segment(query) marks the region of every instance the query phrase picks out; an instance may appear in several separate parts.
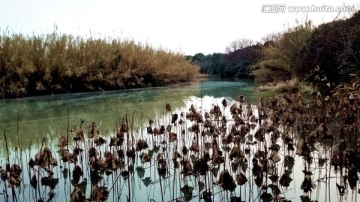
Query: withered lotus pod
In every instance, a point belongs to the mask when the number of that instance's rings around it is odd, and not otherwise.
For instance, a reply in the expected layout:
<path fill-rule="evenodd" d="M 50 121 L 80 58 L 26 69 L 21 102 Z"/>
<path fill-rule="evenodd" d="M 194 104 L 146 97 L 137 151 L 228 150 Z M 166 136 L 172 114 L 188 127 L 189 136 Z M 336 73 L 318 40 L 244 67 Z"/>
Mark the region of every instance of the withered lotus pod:
<path fill-rule="evenodd" d="M 95 129 L 97 126 L 95 122 L 91 122 L 93 123 L 89 126 L 88 133 L 89 138 L 93 138 L 95 135 Z"/>
<path fill-rule="evenodd" d="M 58 178 L 48 177 L 42 177 L 41 180 L 41 185 L 44 186 L 48 186 L 52 189 L 56 189 L 55 188 L 57 185 L 59 181 L 59 179 Z"/>
<path fill-rule="evenodd" d="M 272 144 L 268 149 L 273 150 L 273 151 L 278 152 L 280 149 L 280 145 L 279 145 L 275 143 L 276 144 Z"/>
<path fill-rule="evenodd" d="M 97 170 L 103 169 L 104 167 L 104 166 L 100 159 L 96 157 L 91 157 L 89 160 L 89 164 L 90 164 L 92 169 Z"/>
<path fill-rule="evenodd" d="M 154 122 L 151 118 L 149 121 L 149 125 L 151 126 Z"/>
<path fill-rule="evenodd" d="M 255 133 L 254 135 L 255 139 L 261 142 L 265 141 L 265 133 L 264 129 L 260 127 Z"/>
<path fill-rule="evenodd" d="M 106 140 L 104 138 L 100 137 L 98 139 L 97 137 L 94 141 L 94 142 L 96 146 L 100 146 L 106 143 Z"/>
<path fill-rule="evenodd" d="M 171 123 L 175 125 L 176 125 L 176 122 L 178 118 L 178 113 L 177 115 L 176 113 L 172 115 Z"/>
<path fill-rule="evenodd" d="M 285 171 L 281 177 L 279 181 L 279 182 L 281 186 L 287 187 L 289 186 L 291 181 L 292 181 L 292 177 L 291 179 L 290 174 L 292 172 L 289 172 Z"/>
<path fill-rule="evenodd" d="M 233 125 L 237 127 L 241 125 L 242 125 L 246 124 L 245 123 L 243 119 L 238 116 L 240 115 L 233 115 L 233 117 L 235 121 L 235 125 Z"/>
<path fill-rule="evenodd" d="M 165 132 L 165 127 L 166 126 L 162 125 L 161 124 L 159 134 L 164 134 Z"/>
<path fill-rule="evenodd" d="M 217 183 L 226 191 L 227 190 L 231 192 L 235 191 L 236 185 L 234 181 L 232 176 L 230 175 L 228 170 L 226 169 L 221 172 L 220 177 Z"/>
<path fill-rule="evenodd" d="M 124 137 L 124 133 L 126 132 L 122 132 L 120 127 L 119 129 L 118 127 L 116 136 L 119 140 L 120 138 L 123 139 Z"/>
<path fill-rule="evenodd" d="M 243 136 L 247 135 L 250 131 L 250 127 L 249 123 L 247 123 L 241 127 L 240 131 L 240 135 Z"/>
<path fill-rule="evenodd" d="M 179 162 L 175 159 L 173 160 L 171 161 L 173 161 L 174 169 L 178 169 L 179 167 Z"/>
<path fill-rule="evenodd" d="M 66 147 L 68 145 L 67 140 L 65 136 L 60 136 L 58 140 L 58 145 L 56 145 L 60 148 Z"/>
<path fill-rule="evenodd" d="M 110 140 L 109 146 L 111 147 L 112 146 L 117 146 L 117 138 L 115 137 L 111 137 Z"/>
<path fill-rule="evenodd" d="M 135 150 L 134 149 L 131 149 L 127 150 L 126 154 L 128 158 L 134 158 L 135 156 Z"/>
<path fill-rule="evenodd" d="M 190 161 L 186 159 L 183 160 L 179 162 L 181 163 L 183 168 L 181 172 L 183 174 L 186 176 L 194 174 L 192 172 L 193 170 L 192 165 Z"/>
<path fill-rule="evenodd" d="M 10 169 L 10 172 L 14 174 L 14 176 L 15 176 L 19 177 L 22 171 L 22 170 L 19 165 L 15 164 L 13 164 Z"/>
<path fill-rule="evenodd" d="M 272 189 L 272 193 L 274 196 L 278 196 L 280 194 L 280 190 L 278 186 L 279 185 L 274 184 L 270 184 L 268 187 Z"/>
<path fill-rule="evenodd" d="M 76 141 L 83 141 L 84 139 L 84 134 L 83 129 L 79 129 L 76 133 L 75 137 L 73 138 L 75 142 Z"/>
<path fill-rule="evenodd" d="M 188 150 L 186 146 L 184 145 L 182 149 L 183 156 L 184 154 L 185 156 L 188 152 Z"/>
<path fill-rule="evenodd" d="M 197 152 L 199 151 L 199 147 L 197 142 L 195 141 L 197 140 L 192 140 L 192 145 L 191 143 L 190 151 Z"/>
<path fill-rule="evenodd" d="M 178 158 L 181 158 L 181 156 L 178 151 L 174 151 L 173 154 L 172 159 L 174 160 Z"/>
<path fill-rule="evenodd" d="M 35 156 L 35 165 L 38 165 L 42 167 L 45 167 L 50 165 L 55 166 L 57 165 L 57 161 L 56 160 L 52 155 L 51 150 L 47 147 L 45 147 L 42 151 L 38 152 Z"/>
<path fill-rule="evenodd" d="M 195 112 L 190 111 L 190 113 L 189 111 L 186 115 L 186 119 L 191 120 L 189 121 L 193 121 L 195 118 Z"/>
<path fill-rule="evenodd" d="M 35 174 L 31 177 L 30 184 L 34 189 L 37 189 L 37 182 L 38 182 Z"/>
<path fill-rule="evenodd" d="M 109 153 L 105 156 L 104 166 L 109 170 L 112 170 L 113 171 L 117 169 L 121 162 L 119 158 L 115 155 L 108 151 L 105 151 Z"/>
<path fill-rule="evenodd" d="M 165 105 L 166 111 L 170 112 L 171 110 L 171 105 L 168 103 L 166 103 L 166 107 Z"/>
<path fill-rule="evenodd" d="M 206 119 L 210 119 L 210 115 L 209 112 L 205 112 L 204 116 L 205 118 Z"/>
<path fill-rule="evenodd" d="M 201 175 L 205 175 L 206 173 L 209 169 L 209 167 L 206 160 L 203 158 L 201 158 L 197 160 L 194 165 L 193 173 L 195 174 L 199 173 Z"/>
<path fill-rule="evenodd" d="M 244 153 L 248 155 L 250 154 L 250 149 L 251 148 L 247 147 L 244 149 Z"/>
<path fill-rule="evenodd" d="M 158 172 L 159 176 L 163 177 L 164 179 L 167 172 L 167 165 L 165 159 L 159 159 L 158 162 Z"/>
<path fill-rule="evenodd" d="M 225 109 L 227 106 L 227 102 L 225 98 L 222 100 L 222 104 Z"/>
<path fill-rule="evenodd" d="M 121 123 L 120 132 L 127 133 L 128 132 L 128 128 L 126 124 L 124 122 L 122 125 Z"/>
<path fill-rule="evenodd" d="M 199 124 L 195 123 L 189 128 L 189 131 L 195 133 L 199 133 L 200 131 Z"/>
<path fill-rule="evenodd" d="M 270 157 L 269 159 L 273 161 L 274 165 L 275 164 L 281 161 L 280 154 L 279 156 L 278 152 L 273 152 Z"/>
<path fill-rule="evenodd" d="M 242 185 L 243 185 L 248 181 L 245 175 L 241 172 L 240 173 L 236 175 L 236 180 L 237 184 L 241 186 Z"/>
<path fill-rule="evenodd" d="M 354 190 L 356 187 L 357 182 L 359 179 L 357 172 L 357 170 L 354 164 L 353 164 L 349 167 L 348 172 L 348 177 L 347 179 L 349 183 L 351 189 Z"/>
<path fill-rule="evenodd" d="M 147 144 L 146 140 L 139 139 L 136 144 L 136 151 L 140 151 L 144 149 L 147 149 L 148 148 L 148 144 Z"/>
<path fill-rule="evenodd" d="M 8 178 L 8 177 L 7 173 L 5 169 L 1 169 L 0 172 L 1 177 L 2 181 L 6 181 Z"/>
<path fill-rule="evenodd" d="M 240 157 L 240 149 L 236 146 L 234 146 L 231 150 L 229 156 L 230 160 L 234 160 L 232 159 L 234 158 Z"/>
<path fill-rule="evenodd" d="M 28 164 L 30 168 L 33 168 L 35 166 L 35 162 L 33 158 L 30 158 L 29 163 Z"/>
<path fill-rule="evenodd" d="M 170 132 L 172 128 L 172 125 L 168 124 L 166 128 L 166 131 Z"/>
<path fill-rule="evenodd" d="M 158 128 L 154 128 L 153 133 L 155 136 L 158 135 L 160 135 L 160 130 Z M 164 128 L 164 130 L 165 130 L 165 129 Z"/>
<path fill-rule="evenodd" d="M 84 152 L 82 151 L 84 150 L 78 147 L 75 147 L 73 153 L 73 154 L 77 156 L 78 154 L 79 156 L 80 152 Z"/>
<path fill-rule="evenodd" d="M 85 196 L 81 189 L 77 187 L 74 187 L 74 189 L 71 194 L 71 197 L 70 202 L 85 202 L 86 200 Z"/>
<path fill-rule="evenodd" d="M 83 175 L 82 168 L 81 170 L 80 166 L 76 165 L 74 168 L 73 172 L 72 173 L 72 177 L 74 184 L 78 184 L 79 181 L 81 176 Z"/>
<path fill-rule="evenodd" d="M 310 175 L 305 175 L 304 179 L 301 185 L 301 189 L 306 193 L 310 191 L 311 191 L 312 185 L 311 179 Z M 341 192 L 340 193 L 341 195 Z"/>
<path fill-rule="evenodd" d="M 237 102 L 238 101 L 241 103 L 245 102 L 245 97 L 243 95 L 239 95 L 237 98 Z"/>
<path fill-rule="evenodd" d="M 255 180 L 254 178 L 255 184 L 258 186 L 256 187 L 261 187 L 262 186 L 264 181 L 264 177 L 262 173 L 259 173 L 255 175 Z"/>
<path fill-rule="evenodd" d="M 88 150 L 89 158 L 94 157 L 96 157 L 98 153 L 96 149 L 94 147 L 90 147 Z"/>
<path fill-rule="evenodd" d="M 148 126 L 147 129 L 147 133 L 149 134 L 153 134 L 153 130 L 151 126 Z"/>
<path fill-rule="evenodd" d="M 279 177 L 279 176 L 275 174 L 276 175 L 272 175 L 268 178 L 274 183 L 276 183 L 278 181 Z"/>
<path fill-rule="evenodd" d="M 230 202 L 244 202 L 241 200 L 241 196 L 237 197 L 238 196 L 231 196 L 230 198 Z"/>
<path fill-rule="evenodd" d="M 92 190 L 91 195 L 91 201 L 106 201 L 108 198 L 109 193 L 107 189 L 107 187 L 96 187 Z"/>
<path fill-rule="evenodd" d="M 295 144 L 289 143 L 287 145 L 287 149 L 290 151 L 294 151 L 295 150 L 294 145 Z"/>
<path fill-rule="evenodd" d="M 212 197 L 212 193 L 209 191 L 206 191 L 202 192 L 202 199 L 206 202 L 212 202 L 212 198 L 210 197 Z"/>
<path fill-rule="evenodd" d="M 222 157 L 222 151 L 220 149 L 216 149 L 214 150 L 213 148 L 213 152 L 212 159 L 213 164 L 217 165 L 223 163 L 224 163 L 224 157 Z"/>
<path fill-rule="evenodd" d="M 229 144 L 233 142 L 234 138 L 234 137 L 233 133 L 231 133 L 227 135 L 223 138 L 222 143 L 225 144 Z"/>
<path fill-rule="evenodd" d="M 209 119 L 205 119 L 204 126 L 204 128 L 210 128 L 211 126 L 212 125 L 210 120 Z"/>
<path fill-rule="evenodd" d="M 143 153 L 140 157 L 141 159 L 141 163 L 151 162 L 151 157 L 148 153 Z"/>
<path fill-rule="evenodd" d="M 205 149 L 203 157 L 205 161 L 209 161 L 210 159 L 210 155 L 208 151 L 206 150 Z"/>
<path fill-rule="evenodd" d="M 263 169 L 262 166 L 257 163 L 256 162 L 255 164 L 253 160 L 253 165 L 252 171 L 254 175 L 261 174 Z"/>
<path fill-rule="evenodd" d="M 177 139 L 177 134 L 172 132 L 169 132 L 169 141 L 170 143 L 176 141 Z"/>
<path fill-rule="evenodd" d="M 68 150 L 62 149 L 64 150 L 61 150 L 60 154 L 62 158 L 63 162 L 67 162 L 69 161 L 71 163 L 76 163 L 77 161 L 77 156 L 73 154 L 71 154 Z"/>
<path fill-rule="evenodd" d="M 124 159 L 125 155 L 124 156 L 124 151 L 122 149 L 118 149 L 120 150 L 117 150 L 118 157 L 121 159 Z"/>
<path fill-rule="evenodd" d="M 230 108 L 230 111 L 232 115 L 240 114 L 239 113 L 239 109 L 236 104 L 235 102 Z"/>
<path fill-rule="evenodd" d="M 122 175 L 123 179 L 127 179 L 129 176 L 129 172 L 126 170 L 125 170 L 121 172 L 121 177 Z"/>
<path fill-rule="evenodd" d="M 263 151 L 259 149 L 255 152 L 254 156 L 259 159 L 265 159 L 266 158 L 266 154 L 265 151 Z"/>
<path fill-rule="evenodd" d="M 10 186 L 13 187 L 15 186 L 18 187 L 20 186 L 21 181 L 20 177 L 15 174 L 11 172 L 10 172 L 8 181 Z"/>
<path fill-rule="evenodd" d="M 191 104 L 189 111 L 191 112 L 195 112 L 196 111 L 195 108 L 193 104 Z"/>

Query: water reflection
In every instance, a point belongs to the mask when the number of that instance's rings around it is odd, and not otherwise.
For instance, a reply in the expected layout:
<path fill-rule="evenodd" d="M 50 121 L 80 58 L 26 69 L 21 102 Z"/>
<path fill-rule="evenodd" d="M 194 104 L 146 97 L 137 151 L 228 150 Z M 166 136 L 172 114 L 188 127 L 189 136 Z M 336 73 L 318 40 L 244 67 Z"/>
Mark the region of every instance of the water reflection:
<path fill-rule="evenodd" d="M 3 100 L 0 104 L 0 128 L 2 132 L 4 129 L 9 136 L 8 140 L 11 146 L 17 146 L 18 143 L 17 138 L 18 136 L 23 146 L 34 145 L 39 144 L 44 136 L 49 139 L 54 139 L 59 136 L 66 134 L 66 129 L 68 120 L 71 128 L 77 126 L 81 120 L 86 120 L 85 124 L 89 124 L 94 121 L 100 124 L 102 134 L 107 135 L 115 130 L 116 124 L 124 118 L 126 114 L 131 115 L 135 112 L 134 127 L 139 127 L 150 119 L 164 114 L 164 107 L 166 102 L 171 103 L 174 109 L 184 106 L 183 100 L 191 96 L 197 96 L 199 97 L 207 95 L 217 97 L 229 97 L 233 98 L 242 93 L 251 100 L 255 97 L 252 88 L 253 84 L 249 81 L 206 80 L 197 82 L 168 87 L 154 88 L 135 90 L 113 92 L 95 93 L 84 93 L 68 95 L 60 95 L 9 100 Z"/>
<path fill-rule="evenodd" d="M 70 133 L 70 145 L 66 144 L 67 138 L 63 138 L 55 143 L 44 142 L 40 149 L 28 150 L 12 155 L 11 162 L 18 162 L 24 171 L 21 175 L 20 192 L 14 195 L 23 201 L 50 200 L 62 201 L 67 200 L 80 201 L 86 198 L 95 201 L 101 200 L 114 201 L 228 201 L 328 201 L 339 200 L 356 201 L 357 191 L 346 188 L 342 171 L 332 172 L 330 161 L 333 144 L 325 144 L 331 141 L 305 143 L 301 137 L 297 137 L 296 128 L 284 122 L 278 125 L 274 120 L 263 120 L 264 113 L 261 108 L 231 99 L 216 98 L 208 96 L 201 97 L 191 96 L 180 100 L 185 107 L 175 107 L 170 103 L 171 109 L 165 107 L 164 103 L 160 103 L 160 110 L 152 122 L 145 120 L 147 128 L 132 131 L 130 122 L 119 122 L 118 129 L 108 137 L 97 134 L 103 129 L 97 127 L 98 121 L 89 128 L 76 125 Z M 11 198 L 11 189 L 7 188 L 8 194 L 3 194 L 5 200 Z M 9 169 L 11 174 L 15 169 Z M 12 183 L 17 183 L 16 177 Z M 88 138 L 83 139 L 81 134 Z M 77 141 L 73 141 L 75 136 Z"/>

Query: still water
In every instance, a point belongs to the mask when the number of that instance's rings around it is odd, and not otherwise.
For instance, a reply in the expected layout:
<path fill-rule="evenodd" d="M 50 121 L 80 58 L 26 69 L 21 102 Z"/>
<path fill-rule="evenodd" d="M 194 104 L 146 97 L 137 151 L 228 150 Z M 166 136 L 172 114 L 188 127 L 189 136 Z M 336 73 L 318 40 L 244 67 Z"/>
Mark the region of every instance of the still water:
<path fill-rule="evenodd" d="M 21 140 L 21 144 L 25 146 L 33 145 L 39 143 L 43 137 L 50 139 L 56 138 L 60 135 L 65 135 L 68 119 L 69 118 L 70 127 L 77 125 L 83 120 L 88 124 L 94 121 L 101 125 L 101 134 L 106 135 L 111 131 L 115 129 L 117 122 L 122 121 L 127 113 L 130 118 L 135 112 L 134 119 L 135 124 L 138 128 L 143 123 L 147 123 L 149 119 L 157 117 L 164 114 L 164 108 L 166 103 L 170 103 L 174 109 L 183 107 L 186 100 L 191 96 L 202 97 L 206 95 L 216 97 L 225 97 L 234 99 L 241 94 L 245 96 L 250 101 L 256 101 L 260 96 L 255 93 L 253 85 L 250 81 L 233 81 L 211 80 L 197 82 L 168 87 L 151 88 L 135 90 L 98 93 L 85 93 L 65 95 L 59 95 L 18 99 L 4 100 L 0 101 L 0 129 L 2 133 L 5 129 L 8 136 L 9 141 L 12 146 L 18 145 L 16 132 Z"/>
<path fill-rule="evenodd" d="M 73 94 L 39 97 L 0 101 L 0 129 L 7 138 L 8 149 L 6 149 L 5 138 L 0 138 L 1 150 L 0 166 L 5 167 L 9 155 L 10 164 L 16 163 L 23 169 L 20 176 L 21 184 L 12 190 L 9 186 L 9 182 L 0 181 L 0 201 L 71 201 L 75 187 L 81 189 L 87 199 L 95 200 L 101 198 L 94 190 L 106 190 L 106 201 L 204 201 L 204 192 L 212 193 L 210 201 L 270 201 L 274 200 L 279 201 L 357 201 L 357 192 L 349 189 L 341 197 L 336 184 L 343 185 L 343 181 L 338 172 L 334 172 L 329 165 L 330 147 L 320 144 L 314 144 L 312 150 L 312 161 L 305 161 L 293 151 L 286 149 L 280 137 L 278 151 L 270 151 L 262 160 L 269 159 L 269 166 L 264 175 L 255 170 L 255 157 L 260 159 L 259 154 L 271 141 L 269 132 L 264 143 L 256 143 L 254 135 L 260 126 L 249 120 L 249 110 L 258 119 L 259 115 L 256 105 L 260 97 L 268 97 L 273 95 L 257 93 L 253 84 L 248 81 L 207 80 L 174 86 L 114 92 Z M 239 115 L 247 122 L 253 123 L 253 127 L 238 144 L 228 143 L 224 139 L 212 136 L 203 123 L 199 127 L 205 134 L 196 134 L 193 121 L 181 116 L 181 112 L 188 115 L 191 106 L 203 116 L 215 106 L 220 106 L 219 111 L 229 121 L 223 122 L 211 116 L 212 125 L 221 133 L 229 134 L 233 124 L 230 109 L 232 105 L 243 106 L 243 114 Z M 49 148 L 57 162 L 57 167 L 50 166 L 29 168 L 28 163 L 41 149 Z M 107 167 L 93 175 L 94 166 L 88 158 L 88 150 L 93 147 L 97 150 L 96 160 L 100 159 L 102 164 L 106 164 L 106 152 L 117 157 L 116 164 L 113 170 Z M 78 155 L 76 164 L 62 161 L 64 159 L 57 145 L 60 136 L 69 137 L 70 145 L 63 147 L 71 152 L 77 147 L 85 151 Z M 84 141 L 73 142 L 74 135 L 82 126 L 85 134 L 91 133 L 87 130 L 94 121 L 96 125 L 96 137 L 103 137 L 107 143 L 96 146 L 94 139 L 88 138 Z M 185 165 L 192 166 L 190 170 L 195 170 L 196 162 L 208 153 L 212 156 L 206 173 L 201 175 L 184 174 L 188 169 Z M 129 131 L 122 146 L 109 146 L 110 137 L 117 136 L 117 130 L 127 119 Z M 137 152 L 131 160 L 127 154 L 119 161 L 117 155 L 120 150 L 125 152 L 135 146 L 138 140 L 145 140 L 149 146 Z M 154 121 L 151 127 L 158 128 L 163 124 L 166 128 L 165 135 L 152 136 L 147 129 L 150 119 Z M 237 184 L 233 192 L 227 191 L 232 189 L 228 180 L 222 181 L 227 170 Z M 75 165 L 79 166 L 83 172 L 79 181 L 74 182 Z M 233 160 L 229 160 L 231 152 L 236 147 L 243 151 Z M 49 177 L 55 180 L 54 186 L 43 186 L 47 183 L 39 179 Z M 239 104 L 235 99 L 242 94 L 247 101 Z M 178 115 L 177 121 L 184 120 L 182 124 L 178 122 L 171 124 L 174 113 Z M 216 145 L 222 157 L 214 160 Z M 307 188 L 312 191 L 304 192 L 304 180 L 308 181 Z M 296 134 L 292 132 L 293 144 L 297 145 Z M 145 154 L 150 156 L 149 161 L 142 161 Z M 191 150 L 194 143 L 198 146 L 198 151 Z M 31 185 L 30 181 L 35 176 L 38 181 Z M 171 133 L 175 134 L 176 139 L 170 140 Z M 241 179 L 237 178 L 240 174 L 244 177 L 241 185 Z M 180 156 L 173 160 L 177 151 Z M 165 167 L 165 171 L 161 174 L 160 169 Z M 246 155 L 240 158 L 244 151 Z M 227 107 L 223 105 L 225 99 Z M 189 150 L 185 152 L 184 146 Z M 168 103 L 171 109 L 167 108 Z"/>

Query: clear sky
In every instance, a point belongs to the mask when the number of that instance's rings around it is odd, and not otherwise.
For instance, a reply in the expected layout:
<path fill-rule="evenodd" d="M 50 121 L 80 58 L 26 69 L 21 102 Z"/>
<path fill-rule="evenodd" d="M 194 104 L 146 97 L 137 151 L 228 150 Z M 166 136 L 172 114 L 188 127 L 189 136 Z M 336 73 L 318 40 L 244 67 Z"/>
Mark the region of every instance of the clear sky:
<path fill-rule="evenodd" d="M 289 27 L 293 27 L 297 21 L 303 22 L 306 18 L 312 20 L 315 25 L 331 21 L 337 16 L 338 12 L 315 11 L 311 12 L 291 12 L 289 6 L 306 6 L 311 7 L 331 6 L 335 7 L 348 6 L 354 6 L 357 11 L 360 7 L 360 0 L 306 0 L 302 1 L 288 0 L 257 0 L 251 1 L 235 0 L 125 0 L 0 0 L 0 32 L 8 31 L 11 33 L 34 34 L 38 35 L 52 33 L 56 27 L 57 32 L 87 37 L 112 37 L 126 39 L 131 39 L 144 43 L 148 43 L 155 47 L 191 55 L 200 52 L 207 54 L 215 52 L 224 52 L 226 47 L 233 41 L 238 39 L 247 38 L 260 42 L 262 37 L 270 33 L 283 31 Z M 268 4 L 281 5 L 273 7 Z M 277 13 L 269 13 L 277 10 Z M 341 19 L 344 14 L 339 15 Z M 344 15 L 349 16 L 349 12 Z"/>

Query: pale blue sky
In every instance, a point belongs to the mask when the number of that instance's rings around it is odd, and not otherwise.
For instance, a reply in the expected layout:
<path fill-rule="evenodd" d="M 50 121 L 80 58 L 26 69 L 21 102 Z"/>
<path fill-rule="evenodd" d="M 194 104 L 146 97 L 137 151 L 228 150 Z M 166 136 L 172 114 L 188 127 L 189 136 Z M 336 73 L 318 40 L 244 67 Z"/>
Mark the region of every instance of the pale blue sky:
<path fill-rule="evenodd" d="M 359 0 L 323 0 L 315 1 L 305 0 L 300 3 L 294 0 L 259 0 L 246 2 L 242 0 L 223 0 L 219 1 L 205 0 L 73 0 L 0 0 L 0 32 L 7 30 L 11 33 L 36 34 L 46 34 L 54 31 L 56 24 L 58 32 L 89 37 L 119 37 L 125 39 L 133 39 L 142 43 L 146 42 L 154 46 L 186 54 L 193 54 L 200 52 L 207 54 L 215 52 L 224 52 L 227 45 L 236 39 L 249 38 L 259 42 L 262 37 L 270 33 L 282 31 L 296 24 L 296 20 L 301 21 L 307 18 L 317 24 L 333 20 L 339 14 L 335 12 L 325 12 L 297 13 L 286 11 L 282 13 L 262 13 L 263 4 L 281 4 L 287 6 L 320 6 L 324 5 L 335 6 L 355 6 L 356 10 L 360 8 Z"/>

